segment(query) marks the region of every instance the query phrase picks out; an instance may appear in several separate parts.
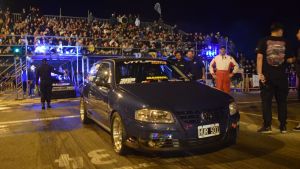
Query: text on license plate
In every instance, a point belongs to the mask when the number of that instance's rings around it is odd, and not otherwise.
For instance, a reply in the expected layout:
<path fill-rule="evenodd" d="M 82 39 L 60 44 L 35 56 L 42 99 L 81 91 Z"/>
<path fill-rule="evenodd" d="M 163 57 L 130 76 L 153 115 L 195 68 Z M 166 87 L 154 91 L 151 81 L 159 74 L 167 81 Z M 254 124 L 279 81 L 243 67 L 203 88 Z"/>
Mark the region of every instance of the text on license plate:
<path fill-rule="evenodd" d="M 220 128 L 219 123 L 215 123 L 215 124 L 204 125 L 202 126 L 198 126 L 198 138 L 203 138 L 215 136 L 220 134 Z"/>

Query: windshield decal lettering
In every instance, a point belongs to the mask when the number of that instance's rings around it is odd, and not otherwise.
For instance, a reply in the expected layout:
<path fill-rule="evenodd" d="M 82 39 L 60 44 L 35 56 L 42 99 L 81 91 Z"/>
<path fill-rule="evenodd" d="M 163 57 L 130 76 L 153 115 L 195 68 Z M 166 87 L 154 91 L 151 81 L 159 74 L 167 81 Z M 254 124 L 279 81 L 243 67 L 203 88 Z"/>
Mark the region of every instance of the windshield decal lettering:
<path fill-rule="evenodd" d="M 146 77 L 146 80 L 161 80 L 168 79 L 168 77 L 166 76 L 152 76 L 150 77 Z"/>
<path fill-rule="evenodd" d="M 166 61 L 162 61 L 150 60 L 138 60 L 134 61 L 124 61 L 124 64 L 129 64 L 144 63 L 149 63 L 155 65 L 165 65 L 168 63 Z"/>
<path fill-rule="evenodd" d="M 130 84 L 135 83 L 136 79 L 137 78 L 123 78 L 121 79 L 119 84 Z"/>

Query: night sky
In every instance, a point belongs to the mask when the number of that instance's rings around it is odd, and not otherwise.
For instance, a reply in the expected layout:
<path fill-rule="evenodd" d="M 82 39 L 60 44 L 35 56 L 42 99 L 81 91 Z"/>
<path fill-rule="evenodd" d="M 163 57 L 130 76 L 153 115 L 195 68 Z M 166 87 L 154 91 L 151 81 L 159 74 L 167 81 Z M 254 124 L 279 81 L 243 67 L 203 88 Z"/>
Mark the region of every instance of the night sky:
<path fill-rule="evenodd" d="M 249 57 L 254 57 L 254 49 L 259 38 L 269 35 L 269 28 L 271 23 L 276 22 L 280 22 L 284 24 L 286 28 L 285 37 L 295 44 L 295 34 L 300 25 L 300 1 L 294 0 L 275 0 L 271 1 L 267 0 L 235 0 L 197 0 L 193 1 L 189 0 L 108 0 L 80 0 L 82 1 L 60 0 L 0 0 L 0 7 L 3 8 L 9 6 L 13 12 L 20 12 L 23 7 L 36 6 L 41 9 L 42 14 L 54 14 L 59 15 L 59 8 L 62 8 L 62 15 L 66 16 L 87 16 L 87 11 L 91 10 L 94 16 L 102 18 L 109 18 L 112 12 L 128 14 L 139 14 L 142 21 L 151 21 L 160 17 L 153 8 L 156 2 L 160 2 L 162 9 L 162 13 L 164 21 L 172 25 L 177 24 L 179 28 L 187 32 L 201 32 L 205 33 L 216 32 L 220 32 L 224 35 L 228 35 L 235 43 L 238 50 L 242 51 Z"/>

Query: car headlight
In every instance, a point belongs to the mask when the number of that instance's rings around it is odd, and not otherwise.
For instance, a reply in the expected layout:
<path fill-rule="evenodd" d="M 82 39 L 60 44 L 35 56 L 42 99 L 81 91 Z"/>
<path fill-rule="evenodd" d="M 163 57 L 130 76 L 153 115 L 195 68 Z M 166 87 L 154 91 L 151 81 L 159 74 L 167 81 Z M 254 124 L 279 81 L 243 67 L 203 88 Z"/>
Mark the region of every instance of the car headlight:
<path fill-rule="evenodd" d="M 140 109 L 142 110 L 137 110 L 135 113 L 135 119 L 139 121 L 154 123 L 174 123 L 174 119 L 171 112 L 167 111 L 158 110 L 146 109 Z"/>
<path fill-rule="evenodd" d="M 229 107 L 230 115 L 233 115 L 237 113 L 237 106 L 235 102 L 233 102 L 229 104 Z"/>

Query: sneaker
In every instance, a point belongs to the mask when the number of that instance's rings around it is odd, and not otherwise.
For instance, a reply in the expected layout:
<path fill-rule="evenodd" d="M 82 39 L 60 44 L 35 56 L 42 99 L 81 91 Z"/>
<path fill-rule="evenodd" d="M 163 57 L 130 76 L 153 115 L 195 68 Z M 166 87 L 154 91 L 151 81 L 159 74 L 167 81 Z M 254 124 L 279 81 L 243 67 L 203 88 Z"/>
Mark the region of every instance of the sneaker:
<path fill-rule="evenodd" d="M 272 131 L 271 126 L 263 126 L 258 130 L 257 131 L 257 132 L 267 134 L 272 133 Z"/>
<path fill-rule="evenodd" d="M 299 125 L 295 127 L 294 126 L 293 131 L 298 131 L 299 133 L 300 129 L 300 124 L 297 124 Z"/>
<path fill-rule="evenodd" d="M 281 125 L 280 128 L 280 132 L 283 134 L 287 133 L 287 130 L 286 125 Z"/>

